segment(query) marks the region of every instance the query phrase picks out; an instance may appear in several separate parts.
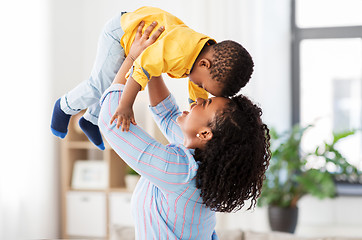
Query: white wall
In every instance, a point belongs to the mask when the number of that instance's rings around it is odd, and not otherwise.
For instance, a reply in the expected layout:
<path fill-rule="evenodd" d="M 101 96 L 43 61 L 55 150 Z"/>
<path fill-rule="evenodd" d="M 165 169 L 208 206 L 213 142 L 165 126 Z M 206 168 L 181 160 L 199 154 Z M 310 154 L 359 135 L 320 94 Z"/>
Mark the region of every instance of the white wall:
<path fill-rule="evenodd" d="M 362 209 L 360 206 L 362 202 L 362 197 L 343 196 L 332 199 L 325 199 L 321 200 L 310 196 L 304 196 L 298 204 L 299 212 L 297 227 L 295 233 L 300 236 L 311 237 L 339 236 L 352 237 L 362 237 L 362 218 L 360 217 L 362 214 Z M 240 229 L 246 231 L 266 232 L 270 230 L 267 212 L 267 207 L 263 207 L 248 211 L 245 208 L 236 213 L 225 214 L 221 213 L 217 213 L 217 229 Z"/>
<path fill-rule="evenodd" d="M 362 207 L 361 209 L 362 200 L 362 196 L 343 196 L 332 199 L 324 199 L 322 200 L 314 198 L 310 196 L 307 196 L 302 198 L 299 204 L 299 223 L 295 232 L 300 235 L 311 236 L 349 236 L 362 238 Z"/>
<path fill-rule="evenodd" d="M 58 236 L 59 230 L 58 225 L 59 219 L 58 210 L 59 206 L 58 197 L 59 188 L 57 163 L 54 157 L 54 151 L 52 137 L 49 130 L 51 106 L 52 104 L 49 100 L 51 96 L 50 87 L 51 89 L 49 30 L 49 2 L 45 0 L 0 1 L 0 16 L 1 42 L 0 46 L 1 92 L 0 97 L 1 107 L 0 129 L 1 137 L 0 174 L 0 239 L 27 239 L 50 238 Z"/>

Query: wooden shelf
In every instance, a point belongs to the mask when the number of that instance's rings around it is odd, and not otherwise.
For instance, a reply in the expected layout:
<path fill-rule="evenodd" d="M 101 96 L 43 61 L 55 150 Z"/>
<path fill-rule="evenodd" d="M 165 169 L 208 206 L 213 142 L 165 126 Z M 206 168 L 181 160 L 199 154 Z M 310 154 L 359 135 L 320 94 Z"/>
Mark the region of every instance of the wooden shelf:
<path fill-rule="evenodd" d="M 119 192 L 130 193 L 130 191 L 126 188 L 111 188 L 110 187 L 109 192 Z"/>
<path fill-rule="evenodd" d="M 81 192 L 104 192 L 108 190 L 109 189 L 82 189 L 70 188 L 66 191 Z"/>
<path fill-rule="evenodd" d="M 92 199 L 97 199 L 98 193 L 107 201 L 104 207 L 102 199 L 99 204 L 94 204 L 100 208 L 90 210 L 98 213 L 102 212 L 101 216 L 106 216 L 105 220 L 98 224 L 102 225 L 100 229 L 107 229 L 105 235 L 102 231 L 103 236 L 82 236 L 89 238 L 100 238 L 109 239 L 109 231 L 108 229 L 110 212 L 109 205 L 109 195 L 114 192 L 119 193 L 125 193 L 129 195 L 130 191 L 126 189 L 125 182 L 125 178 L 127 166 L 124 162 L 107 143 L 106 146 L 106 150 L 102 151 L 92 144 L 78 126 L 78 121 L 84 112 L 82 112 L 71 118 L 67 137 L 61 142 L 61 175 L 61 190 L 62 228 L 61 232 L 62 238 L 68 238 L 79 237 L 81 236 L 69 234 L 69 231 L 74 231 L 74 225 L 69 226 L 69 223 L 77 222 L 74 217 L 78 218 L 81 213 L 77 214 L 71 213 L 69 208 L 73 206 L 86 206 L 87 204 L 91 204 Z M 106 162 L 108 171 L 108 188 L 102 189 L 75 189 L 71 187 L 73 171 L 75 162 L 79 160 L 101 160 Z M 66 202 L 72 200 L 77 201 L 77 197 L 74 194 L 84 195 L 85 197 L 78 199 L 88 199 L 88 201 L 83 204 L 81 202 Z M 86 230 L 88 226 L 84 226 L 88 221 L 81 221 L 81 223 Z M 87 215 L 83 217 L 87 220 Z"/>

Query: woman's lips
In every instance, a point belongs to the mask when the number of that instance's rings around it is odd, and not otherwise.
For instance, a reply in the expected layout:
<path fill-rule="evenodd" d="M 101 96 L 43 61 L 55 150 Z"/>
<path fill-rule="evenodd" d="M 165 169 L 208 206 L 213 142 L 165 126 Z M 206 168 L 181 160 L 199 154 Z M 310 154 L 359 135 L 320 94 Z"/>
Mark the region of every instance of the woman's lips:
<path fill-rule="evenodd" d="M 190 113 L 187 111 L 183 111 L 182 114 L 184 115 L 188 115 Z"/>

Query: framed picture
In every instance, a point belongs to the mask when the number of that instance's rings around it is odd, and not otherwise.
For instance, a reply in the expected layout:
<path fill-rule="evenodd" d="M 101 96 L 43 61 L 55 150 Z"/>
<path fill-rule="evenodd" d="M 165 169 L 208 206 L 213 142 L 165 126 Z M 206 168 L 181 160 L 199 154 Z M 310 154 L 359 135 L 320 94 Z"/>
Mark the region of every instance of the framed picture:
<path fill-rule="evenodd" d="M 102 160 L 77 160 L 74 165 L 71 185 L 73 189 L 104 189 L 108 187 L 108 167 L 106 162 Z"/>

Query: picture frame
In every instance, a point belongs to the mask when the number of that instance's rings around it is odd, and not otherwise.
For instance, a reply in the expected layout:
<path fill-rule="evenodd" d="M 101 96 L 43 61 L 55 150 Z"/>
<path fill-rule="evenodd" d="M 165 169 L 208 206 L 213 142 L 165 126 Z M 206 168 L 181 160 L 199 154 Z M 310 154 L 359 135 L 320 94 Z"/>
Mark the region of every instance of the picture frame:
<path fill-rule="evenodd" d="M 74 164 L 71 185 L 72 189 L 79 189 L 84 190 L 82 189 L 91 190 L 104 189 L 108 188 L 108 178 L 109 174 L 108 169 L 108 165 L 105 161 L 101 160 L 77 160 Z"/>

